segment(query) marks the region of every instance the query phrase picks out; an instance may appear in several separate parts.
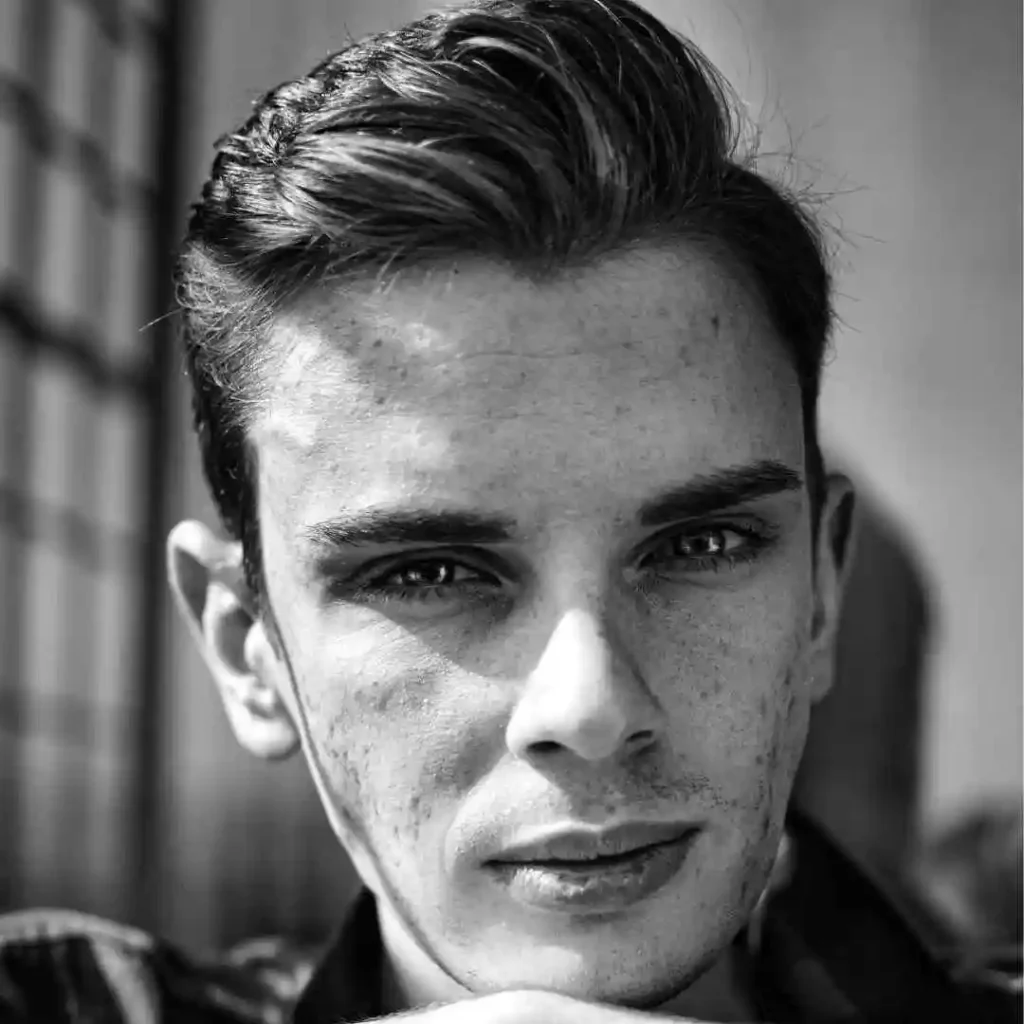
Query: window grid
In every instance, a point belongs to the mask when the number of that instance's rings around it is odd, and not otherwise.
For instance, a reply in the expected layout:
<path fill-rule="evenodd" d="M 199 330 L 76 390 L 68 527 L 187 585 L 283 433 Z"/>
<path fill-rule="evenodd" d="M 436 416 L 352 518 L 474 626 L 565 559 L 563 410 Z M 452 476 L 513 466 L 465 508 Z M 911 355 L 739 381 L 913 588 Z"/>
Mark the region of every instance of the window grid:
<path fill-rule="evenodd" d="M 0 755 L 0 910 L 27 904 L 71 904 L 82 910 L 148 923 L 156 825 L 150 810 L 157 781 L 163 490 L 172 345 L 164 313 L 171 303 L 169 255 L 175 233 L 183 12 L 181 0 L 154 0 L 141 11 L 125 0 L 5 0 L 3 23 L 8 37 L 0 64 L 0 127 L 7 150 L 0 167 L 0 308 Z M 70 846 L 82 853 L 76 859 L 58 856 Z"/>

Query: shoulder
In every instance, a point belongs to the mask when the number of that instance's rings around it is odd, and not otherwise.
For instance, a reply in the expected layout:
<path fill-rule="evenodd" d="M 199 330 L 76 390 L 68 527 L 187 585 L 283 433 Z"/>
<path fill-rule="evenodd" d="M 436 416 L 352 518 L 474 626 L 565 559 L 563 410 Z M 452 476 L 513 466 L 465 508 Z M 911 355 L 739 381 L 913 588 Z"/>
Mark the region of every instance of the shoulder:
<path fill-rule="evenodd" d="M 277 940 L 260 940 L 215 956 L 191 956 L 171 944 L 142 931 L 88 915 L 62 910 L 39 909 L 0 915 L 0 1020 L 64 1022 L 85 1019 L 144 1024 L 159 1020 L 186 1020 L 200 1024 L 272 1024 L 285 1021 L 311 970 L 311 960 Z"/>
<path fill-rule="evenodd" d="M 1018 951 L 999 962 L 962 967 L 939 952 L 901 902 L 870 876 L 808 817 L 792 812 L 787 822 L 787 832 L 793 840 L 789 870 L 779 886 L 767 895 L 755 935 L 759 975 L 771 1008 L 800 1006 L 805 1019 L 922 1020 L 1020 1021 L 1022 1002 Z"/>

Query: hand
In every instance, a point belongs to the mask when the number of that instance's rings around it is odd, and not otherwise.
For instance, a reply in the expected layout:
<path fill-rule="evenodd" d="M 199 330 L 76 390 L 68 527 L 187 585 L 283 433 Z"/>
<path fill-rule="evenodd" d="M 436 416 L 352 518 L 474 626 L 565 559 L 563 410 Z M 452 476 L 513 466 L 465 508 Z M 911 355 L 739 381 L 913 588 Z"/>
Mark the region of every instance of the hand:
<path fill-rule="evenodd" d="M 407 1021 L 417 1024 L 657 1024 L 716 1024 L 691 1018 L 669 1017 L 654 1013 L 589 1002 L 544 990 L 513 990 L 443 1005 L 419 1009 L 380 1019 L 391 1021 Z"/>

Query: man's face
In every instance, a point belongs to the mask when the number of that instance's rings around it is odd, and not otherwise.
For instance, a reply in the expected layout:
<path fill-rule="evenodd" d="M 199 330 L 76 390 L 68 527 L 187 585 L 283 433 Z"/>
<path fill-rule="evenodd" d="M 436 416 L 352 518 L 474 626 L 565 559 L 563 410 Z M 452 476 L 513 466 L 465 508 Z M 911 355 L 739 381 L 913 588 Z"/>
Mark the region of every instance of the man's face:
<path fill-rule="evenodd" d="M 281 320 L 274 331 L 274 391 L 255 429 L 266 589 L 294 675 L 305 750 L 333 825 L 379 901 L 387 935 L 410 937 L 472 990 L 537 986 L 609 1001 L 651 1001 L 677 990 L 729 942 L 759 897 L 776 851 L 814 691 L 808 666 L 815 592 L 800 396 L 795 372 L 756 301 L 719 265 L 694 250 L 640 251 L 540 286 L 487 263 L 404 276 L 384 290 L 318 294 Z M 621 863 L 559 864 L 536 848 L 519 855 L 542 863 L 509 865 L 511 848 L 563 831 L 601 831 L 626 823 L 668 824 L 686 839 Z"/>

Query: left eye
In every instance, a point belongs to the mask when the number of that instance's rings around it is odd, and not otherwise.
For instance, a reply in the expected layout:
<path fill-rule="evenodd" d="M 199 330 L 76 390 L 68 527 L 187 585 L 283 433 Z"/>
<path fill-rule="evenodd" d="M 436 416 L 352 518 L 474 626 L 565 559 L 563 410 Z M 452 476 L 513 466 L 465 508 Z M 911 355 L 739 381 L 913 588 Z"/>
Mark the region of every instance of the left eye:
<path fill-rule="evenodd" d="M 682 562 L 689 571 L 713 570 L 731 567 L 754 559 L 769 544 L 769 539 L 754 531 L 737 527 L 721 526 L 695 529 L 666 538 L 649 552 L 643 563 Z"/>
<path fill-rule="evenodd" d="M 671 539 L 667 544 L 676 555 L 699 558 L 721 556 L 743 546 L 747 538 L 733 530 L 722 528 L 705 530 L 697 533 L 681 535 Z"/>

